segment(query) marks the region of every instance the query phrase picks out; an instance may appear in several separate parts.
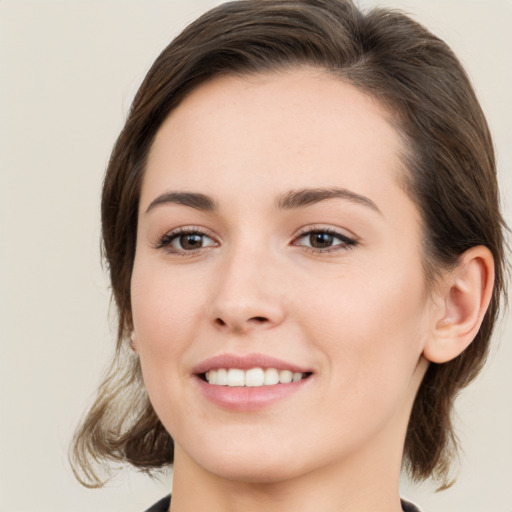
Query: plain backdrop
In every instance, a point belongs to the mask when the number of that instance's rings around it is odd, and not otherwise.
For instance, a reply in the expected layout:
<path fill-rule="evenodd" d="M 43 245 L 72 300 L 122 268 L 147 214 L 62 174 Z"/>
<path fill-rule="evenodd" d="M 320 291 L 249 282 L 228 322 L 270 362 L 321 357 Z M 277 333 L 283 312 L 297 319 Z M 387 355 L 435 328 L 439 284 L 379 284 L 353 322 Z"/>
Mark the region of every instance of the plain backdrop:
<path fill-rule="evenodd" d="M 0 512 L 139 512 L 170 491 L 170 476 L 154 481 L 134 471 L 124 471 L 102 490 L 86 490 L 75 481 L 67 462 L 67 450 L 74 427 L 90 400 L 114 346 L 115 330 L 111 312 L 109 321 L 109 289 L 99 256 L 99 198 L 102 178 L 113 142 L 121 128 L 134 93 L 151 63 L 173 36 L 203 11 L 217 3 L 211 0 L 163 1 L 38 1 L 0 0 L 0 495 Z M 458 481 L 452 489 L 436 494 L 432 485 L 412 486 L 404 478 L 403 493 L 421 505 L 425 512 L 512 512 L 512 327 L 509 313 L 497 330 L 489 363 L 480 378 L 463 393 L 457 404 L 457 430 L 465 450 L 460 464 Z M 497 148 L 503 205 L 508 222 L 512 224 L 512 57 L 512 2 L 505 0 L 398 0 L 378 3 L 404 9 L 445 39 L 454 49 L 468 69 L 489 120 Z M 377 5 L 369 0 L 362 5 Z"/>

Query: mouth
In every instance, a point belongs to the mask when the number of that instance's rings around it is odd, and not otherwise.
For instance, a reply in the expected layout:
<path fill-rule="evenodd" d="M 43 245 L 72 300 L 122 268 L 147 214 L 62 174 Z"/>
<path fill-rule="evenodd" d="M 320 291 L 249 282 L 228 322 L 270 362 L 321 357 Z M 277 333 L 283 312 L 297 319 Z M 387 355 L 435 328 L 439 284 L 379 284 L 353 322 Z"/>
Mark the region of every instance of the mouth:
<path fill-rule="evenodd" d="M 206 399 L 215 405 L 225 409 L 240 412 L 256 411 L 270 406 L 296 394 L 300 390 L 308 387 L 314 373 L 311 369 L 267 355 L 261 354 L 238 355 L 232 354 L 222 354 L 210 358 L 197 365 L 192 371 L 201 392 Z"/>
<path fill-rule="evenodd" d="M 219 386 L 238 387 L 256 387 L 271 386 L 281 384 L 287 384 L 300 381 L 309 378 L 313 372 L 301 372 L 271 367 L 267 368 L 258 367 L 254 367 L 246 370 L 239 368 L 223 368 L 211 369 L 198 375 L 201 379 L 211 385 Z"/>

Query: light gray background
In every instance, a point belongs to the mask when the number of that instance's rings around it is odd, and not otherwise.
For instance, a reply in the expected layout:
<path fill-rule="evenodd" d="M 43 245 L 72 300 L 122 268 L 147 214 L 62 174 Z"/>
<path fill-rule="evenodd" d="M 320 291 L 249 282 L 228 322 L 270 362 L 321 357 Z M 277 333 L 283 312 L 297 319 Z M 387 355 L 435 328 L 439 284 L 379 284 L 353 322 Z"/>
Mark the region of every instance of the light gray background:
<path fill-rule="evenodd" d="M 109 299 L 108 284 L 99 262 L 99 199 L 102 177 L 111 148 L 126 115 L 132 96 L 152 61 L 173 36 L 205 9 L 219 2 L 208 0 L 169 1 L 0 1 L 0 306 L 0 511 L 53 512 L 140 512 L 170 490 L 170 478 L 154 482 L 134 472 L 125 471 L 103 490 L 86 490 L 76 483 L 67 464 L 67 448 L 74 426 L 90 399 L 112 350 L 115 331 L 108 319 Z M 497 332 L 492 355 L 482 376 L 459 398 L 457 429 L 465 449 L 457 484 L 450 490 L 434 495 L 432 486 L 413 487 L 404 481 L 403 493 L 422 505 L 425 512 L 512 512 L 512 327 L 509 314 Z M 512 224 L 512 93 L 512 4 L 510 0 L 392 0 L 378 3 L 405 9 L 450 43 L 468 68 L 495 136 L 505 214 Z M 374 5 L 378 2 L 367 0 L 362 5 Z"/>

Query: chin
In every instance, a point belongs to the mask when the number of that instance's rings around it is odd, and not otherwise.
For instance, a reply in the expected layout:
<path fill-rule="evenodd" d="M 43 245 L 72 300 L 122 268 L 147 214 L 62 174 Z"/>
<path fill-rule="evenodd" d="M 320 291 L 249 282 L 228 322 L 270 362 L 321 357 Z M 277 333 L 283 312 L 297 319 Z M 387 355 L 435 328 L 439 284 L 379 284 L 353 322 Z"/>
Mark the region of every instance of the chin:
<path fill-rule="evenodd" d="M 211 473 L 223 479 L 251 484 L 269 484 L 282 482 L 293 479 L 299 476 L 303 473 L 300 468 L 290 467 L 290 460 L 270 462 L 263 460 L 259 461 L 251 460 L 236 461 L 231 460 L 221 464 L 212 464 L 205 468 Z"/>
<path fill-rule="evenodd" d="M 246 446 L 244 450 L 234 446 L 231 450 L 225 447 L 221 450 L 205 449 L 188 455 L 193 459 L 193 463 L 209 473 L 223 479 L 254 484 L 265 484 L 282 482 L 294 478 L 308 471 L 307 461 L 298 460 L 295 449 L 292 454 L 285 450 L 277 450 L 271 446 L 259 447 L 254 445 L 250 447 Z"/>

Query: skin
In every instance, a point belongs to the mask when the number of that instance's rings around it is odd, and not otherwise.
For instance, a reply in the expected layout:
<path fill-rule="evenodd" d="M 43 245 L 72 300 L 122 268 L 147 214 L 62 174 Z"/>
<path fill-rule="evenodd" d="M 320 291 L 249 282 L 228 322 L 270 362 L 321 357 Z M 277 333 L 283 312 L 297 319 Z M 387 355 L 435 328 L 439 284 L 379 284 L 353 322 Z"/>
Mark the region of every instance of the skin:
<path fill-rule="evenodd" d="M 319 70 L 298 69 L 285 72 L 245 77 L 221 77 L 199 87 L 187 97 L 162 125 L 151 148 L 141 193 L 136 254 L 132 278 L 133 344 L 140 358 L 146 387 L 156 412 L 176 443 L 172 512 L 191 510 L 228 511 L 400 511 L 399 476 L 406 428 L 413 400 L 428 364 L 423 354 L 447 310 L 447 302 L 427 287 L 422 264 L 421 221 L 417 208 L 400 185 L 402 143 L 385 110 L 373 98 Z M 297 392 L 255 411 L 228 410 L 211 402 L 201 393 L 193 368 L 205 359 L 228 352 L 234 354 L 266 354 L 312 370 L 313 374 Z M 293 208 L 276 208 L 276 201 L 294 189 L 344 189 L 370 200 L 374 206 L 345 197 L 331 198 Z M 166 192 L 204 193 L 215 201 L 215 210 L 206 210 L 172 202 L 150 203 Z M 308 231 L 334 230 L 342 238 L 332 238 L 332 246 L 311 250 Z M 198 249 L 181 249 L 177 228 L 200 233 Z M 482 264 L 472 274 L 482 275 Z"/>

